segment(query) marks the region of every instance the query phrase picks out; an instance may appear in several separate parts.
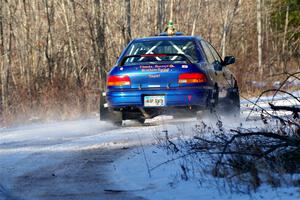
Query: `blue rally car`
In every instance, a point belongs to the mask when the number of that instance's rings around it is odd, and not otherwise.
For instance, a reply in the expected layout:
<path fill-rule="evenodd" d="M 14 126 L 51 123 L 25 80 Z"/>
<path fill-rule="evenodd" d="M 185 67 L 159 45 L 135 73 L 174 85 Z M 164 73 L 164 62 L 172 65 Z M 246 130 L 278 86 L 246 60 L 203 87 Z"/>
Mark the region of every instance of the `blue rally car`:
<path fill-rule="evenodd" d="M 226 66 L 234 63 L 236 59 L 232 56 L 227 56 L 223 61 L 212 45 L 200 37 L 192 36 L 175 35 L 173 36 L 158 36 L 135 39 L 129 43 L 107 76 L 107 87 L 104 96 L 106 103 L 100 105 L 100 116 L 101 120 L 109 119 L 115 123 L 120 124 L 122 120 L 133 119 L 142 123 L 147 119 L 152 118 L 163 113 L 170 113 L 173 115 L 195 114 L 201 110 L 221 110 L 226 114 L 238 114 L 240 107 L 239 92 L 237 82 L 234 76 Z"/>

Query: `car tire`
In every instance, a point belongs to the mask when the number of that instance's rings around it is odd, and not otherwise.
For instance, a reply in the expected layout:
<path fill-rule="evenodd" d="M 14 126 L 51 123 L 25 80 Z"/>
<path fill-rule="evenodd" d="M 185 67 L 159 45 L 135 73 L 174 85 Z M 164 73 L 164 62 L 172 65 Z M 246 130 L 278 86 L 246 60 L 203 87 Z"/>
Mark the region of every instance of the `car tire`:
<path fill-rule="evenodd" d="M 218 117 L 218 113 L 219 113 L 218 109 L 219 99 L 219 91 L 217 86 L 215 86 L 215 87 L 211 92 L 210 96 L 207 100 L 207 108 L 202 110 L 201 111 L 201 112 L 196 114 L 197 119 L 209 118 L 210 119 L 217 119 Z"/>
<path fill-rule="evenodd" d="M 115 125 L 118 126 L 122 126 L 123 120 L 123 115 L 121 111 L 110 111 L 110 117 L 109 121 Z"/>
<path fill-rule="evenodd" d="M 123 119 L 123 115 L 121 111 L 115 111 L 109 108 L 104 106 L 104 105 L 106 102 L 102 92 L 100 94 L 100 102 L 99 111 L 100 121 L 105 121 L 113 123 L 114 125 L 121 126 L 122 124 Z"/>
<path fill-rule="evenodd" d="M 141 124 L 145 124 L 143 123 L 147 120 L 144 118 L 140 117 L 135 120 Z"/>
<path fill-rule="evenodd" d="M 100 113 L 100 120 L 103 121 L 109 122 L 117 126 L 121 126 L 123 122 L 123 118 L 122 115 L 123 115 L 121 111 L 116 111 L 109 109 L 105 109 L 107 110 L 103 110 L 101 115 L 101 111 Z"/>
<path fill-rule="evenodd" d="M 221 110 L 222 114 L 227 116 L 234 117 L 240 117 L 240 99 L 238 87 L 234 87 L 229 89 L 226 98 L 222 101 Z"/>

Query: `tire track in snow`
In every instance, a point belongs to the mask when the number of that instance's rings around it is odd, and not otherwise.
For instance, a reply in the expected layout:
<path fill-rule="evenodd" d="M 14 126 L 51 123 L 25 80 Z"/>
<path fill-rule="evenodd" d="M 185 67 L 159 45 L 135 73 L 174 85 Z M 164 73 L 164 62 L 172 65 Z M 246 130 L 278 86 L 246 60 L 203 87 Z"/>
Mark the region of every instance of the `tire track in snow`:
<path fill-rule="evenodd" d="M 102 199 L 121 200 L 125 199 L 132 200 L 144 200 L 144 198 L 134 196 L 131 192 L 114 190 L 114 184 L 107 176 L 112 169 L 107 167 L 109 165 L 115 160 L 126 153 L 126 149 L 105 149 L 97 148 L 99 149 L 81 150 L 76 152 L 69 158 L 58 164 L 42 167 L 32 171 L 30 171 L 18 177 L 17 178 L 11 191 L 18 196 L 22 196 L 29 200 L 34 199 L 52 200 L 61 199 L 66 200 L 70 199 L 74 200 L 87 199 L 91 200 Z M 116 192 L 107 192 L 111 190 Z"/>
<path fill-rule="evenodd" d="M 18 198 L 11 194 L 11 192 L 6 189 L 1 183 L 0 186 L 0 200 L 20 200 L 22 199 Z"/>

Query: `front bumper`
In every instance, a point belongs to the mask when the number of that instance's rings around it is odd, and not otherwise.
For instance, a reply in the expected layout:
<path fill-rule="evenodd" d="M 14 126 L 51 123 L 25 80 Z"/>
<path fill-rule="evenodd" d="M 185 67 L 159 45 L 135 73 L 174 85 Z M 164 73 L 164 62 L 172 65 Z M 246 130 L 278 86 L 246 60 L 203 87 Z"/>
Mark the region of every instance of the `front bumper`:
<path fill-rule="evenodd" d="M 165 95 L 165 107 L 170 107 L 193 106 L 200 106 L 202 107 L 207 106 L 208 101 L 211 96 L 212 88 L 208 87 L 194 87 L 192 88 L 187 88 L 165 89 L 154 89 L 140 90 L 136 89 L 116 90 L 110 90 L 106 93 L 106 97 L 108 105 L 108 107 L 114 108 L 135 107 L 144 108 L 144 96 L 153 95 Z"/>

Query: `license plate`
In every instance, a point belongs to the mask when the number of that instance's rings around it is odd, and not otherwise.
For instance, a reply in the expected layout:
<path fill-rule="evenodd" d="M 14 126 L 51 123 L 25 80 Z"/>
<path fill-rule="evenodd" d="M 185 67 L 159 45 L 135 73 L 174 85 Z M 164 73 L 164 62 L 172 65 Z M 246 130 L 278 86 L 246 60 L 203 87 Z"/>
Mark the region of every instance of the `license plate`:
<path fill-rule="evenodd" d="M 160 107 L 165 106 L 165 96 L 144 96 L 144 106 L 147 107 Z"/>

